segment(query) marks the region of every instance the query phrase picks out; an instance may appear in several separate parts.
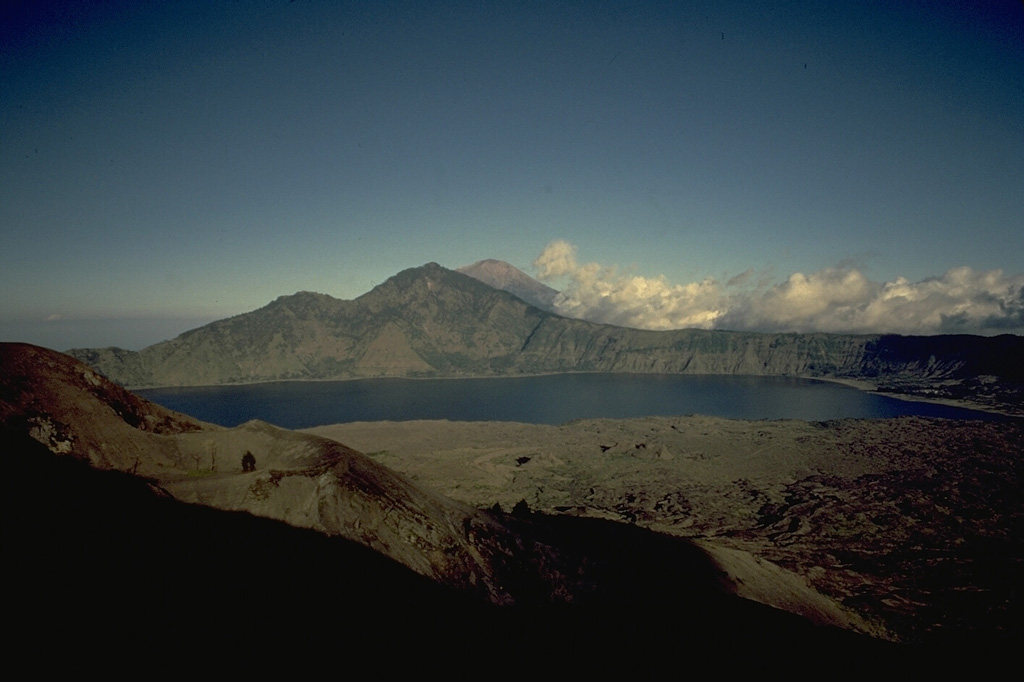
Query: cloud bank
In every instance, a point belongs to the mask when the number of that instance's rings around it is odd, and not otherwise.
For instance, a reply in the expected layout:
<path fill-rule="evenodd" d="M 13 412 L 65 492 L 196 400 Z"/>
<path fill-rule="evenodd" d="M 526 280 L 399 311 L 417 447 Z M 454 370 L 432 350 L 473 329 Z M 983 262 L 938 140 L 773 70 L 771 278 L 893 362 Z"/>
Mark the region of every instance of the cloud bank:
<path fill-rule="evenodd" d="M 642 329 L 700 328 L 757 331 L 929 334 L 954 333 L 991 334 L 1024 332 L 1024 273 L 1008 276 L 999 269 L 985 272 L 966 267 L 953 268 L 942 275 L 913 283 L 902 277 L 886 283 L 869 280 L 857 267 L 832 267 L 809 274 L 793 273 L 782 283 L 756 282 L 752 269 L 722 283 L 713 278 L 686 284 L 672 284 L 663 276 L 647 277 L 621 272 L 615 266 L 577 263 L 577 247 L 561 239 L 549 244 L 533 263 L 542 281 L 567 281 L 554 303 L 556 310 L 565 316 Z"/>

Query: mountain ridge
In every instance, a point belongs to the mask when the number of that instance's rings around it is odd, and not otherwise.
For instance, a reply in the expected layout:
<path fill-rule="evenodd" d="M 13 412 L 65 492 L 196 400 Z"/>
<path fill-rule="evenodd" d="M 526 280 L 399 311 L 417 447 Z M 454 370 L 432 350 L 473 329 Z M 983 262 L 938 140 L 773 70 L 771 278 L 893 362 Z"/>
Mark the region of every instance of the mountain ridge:
<path fill-rule="evenodd" d="M 258 310 L 217 321 L 139 351 L 116 349 L 72 349 L 67 352 L 118 383 L 133 388 L 235 384 L 290 380 L 336 380 L 379 377 L 482 377 L 574 372 L 610 372 L 771 375 L 867 381 L 880 389 L 926 397 L 963 400 L 992 409 L 1020 409 L 1024 371 L 1016 360 L 1024 356 L 1024 338 L 1008 335 L 994 337 L 807 334 L 685 329 L 664 331 L 638 330 L 567 318 L 538 308 L 466 274 L 432 263 L 400 272 L 358 298 L 347 301 L 308 291 L 280 297 Z"/>

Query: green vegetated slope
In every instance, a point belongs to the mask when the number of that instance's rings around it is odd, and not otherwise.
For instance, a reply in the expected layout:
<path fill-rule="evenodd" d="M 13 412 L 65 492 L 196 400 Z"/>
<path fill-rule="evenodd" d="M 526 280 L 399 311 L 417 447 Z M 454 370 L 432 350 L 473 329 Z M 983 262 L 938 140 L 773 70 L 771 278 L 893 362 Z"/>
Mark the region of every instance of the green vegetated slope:
<path fill-rule="evenodd" d="M 497 376 L 576 371 L 616 372 L 773 375 L 864 379 L 906 387 L 915 382 L 962 381 L 985 375 L 1001 382 L 1022 383 L 1024 340 L 1020 337 L 854 335 L 738 332 L 703 330 L 644 331 L 569 319 L 532 307 L 513 295 L 433 263 L 401 272 L 356 300 L 346 301 L 308 291 L 281 297 L 261 309 L 212 323 L 136 352 L 115 348 L 69 350 L 70 354 L 86 362 L 120 384 L 131 387 L 207 385 L 284 380 L 316 380 L 387 376 L 412 377 Z"/>

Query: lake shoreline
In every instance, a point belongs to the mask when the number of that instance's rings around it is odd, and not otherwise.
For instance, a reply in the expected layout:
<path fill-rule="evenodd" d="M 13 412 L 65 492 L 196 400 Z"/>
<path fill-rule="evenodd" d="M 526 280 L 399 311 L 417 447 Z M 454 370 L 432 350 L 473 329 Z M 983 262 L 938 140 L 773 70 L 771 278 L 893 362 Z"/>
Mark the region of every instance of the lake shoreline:
<path fill-rule="evenodd" d="M 617 374 L 643 376 L 718 376 L 741 377 L 768 377 L 791 378 L 832 383 L 847 386 L 869 394 L 881 395 L 903 401 L 925 403 L 978 411 L 1010 418 L 1023 418 L 1022 411 L 1007 410 L 974 401 L 931 397 L 893 391 L 882 391 L 876 382 L 863 379 L 821 376 L 787 375 L 655 373 L 625 373 L 589 371 L 524 373 L 513 375 L 456 375 L 434 376 L 370 376 L 323 379 L 288 379 L 218 384 L 149 386 L 143 387 L 125 386 L 127 390 L 135 392 L 158 391 L 172 389 L 199 389 L 252 386 L 274 384 L 297 383 L 319 384 L 337 382 L 352 382 L 386 380 L 434 381 L 521 379 L 552 376 Z"/>
<path fill-rule="evenodd" d="M 896 399 L 911 402 L 918 402 L 974 410 L 1011 418 L 1022 418 L 1021 411 L 1009 411 L 979 402 L 949 398 L 930 397 L 913 394 L 881 390 L 878 384 L 867 380 L 826 377 L 816 377 L 812 379 L 845 385 L 869 393 L 882 395 Z"/>
<path fill-rule="evenodd" d="M 496 377 L 450 378 L 434 381 L 396 378 L 332 381 L 297 381 L 141 390 L 138 394 L 165 407 L 229 427 L 253 418 L 295 429 L 330 423 L 451 419 L 455 421 L 506 421 L 558 425 L 579 419 L 703 414 L 734 419 L 795 419 L 818 422 L 844 418 L 884 418 L 911 414 L 956 419 L 1004 419 L 1006 415 L 938 401 L 900 400 L 863 382 L 831 381 L 807 377 L 736 375 L 640 374 L 587 372 L 508 377 L 508 382 L 480 381 Z"/>

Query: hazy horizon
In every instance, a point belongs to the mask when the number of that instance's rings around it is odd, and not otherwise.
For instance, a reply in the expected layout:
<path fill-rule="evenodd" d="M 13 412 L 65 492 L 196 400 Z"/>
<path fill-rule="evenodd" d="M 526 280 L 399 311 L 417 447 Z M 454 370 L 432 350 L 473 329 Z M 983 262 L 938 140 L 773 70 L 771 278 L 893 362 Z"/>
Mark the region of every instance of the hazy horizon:
<path fill-rule="evenodd" d="M 601 268 L 595 264 L 579 265 L 573 260 L 574 248 L 565 242 L 553 242 L 535 262 L 535 269 L 551 270 L 551 260 L 560 254 L 567 257 L 573 269 L 569 287 L 556 296 L 554 312 L 567 316 L 602 323 L 641 329 L 665 330 L 683 327 L 757 332 L 832 331 L 818 328 L 800 330 L 770 325 L 759 327 L 755 317 L 752 324 L 727 327 L 710 324 L 672 325 L 661 324 L 667 305 L 647 305 L 653 295 L 669 300 L 674 293 L 679 298 L 678 305 L 683 307 L 691 300 L 690 291 L 676 286 L 674 292 L 666 292 L 664 282 L 637 283 L 634 276 L 622 276 L 613 268 Z M 4 338 L 0 341 L 22 341 L 62 351 L 80 348 L 120 347 L 129 350 L 137 350 L 172 338 L 215 321 L 254 311 L 272 302 L 268 301 L 255 309 L 242 311 L 221 317 L 171 318 L 136 317 L 80 320 L 55 318 L 38 325 L 27 324 L 21 331 L 24 338 Z M 729 319 L 737 320 L 752 307 L 765 304 L 762 299 L 783 296 L 780 292 L 792 286 L 792 281 L 755 294 L 723 296 L 723 300 L 736 307 Z M 921 334 L 960 333 L 955 330 L 923 331 L 919 330 L 878 332 L 870 330 L 834 330 L 832 333 L 856 334 L 888 333 Z M 825 326 L 833 311 L 815 307 Z M 994 327 L 986 336 L 1008 333 L 1019 334 L 1021 330 L 1004 330 Z M 617 296 L 608 296 L 606 291 L 615 286 L 624 288 Z M 64 338 L 73 338 L 84 341 L 73 345 L 62 344 Z M 905 313 L 905 305 L 892 308 L 893 314 Z M 592 305 L 584 301 L 583 289 L 588 289 Z M 923 310 L 929 310 L 926 297 L 919 306 Z M 290 296 L 301 292 L 291 292 L 280 296 Z M 876 294 L 885 290 L 874 289 Z M 916 286 L 929 286 L 927 282 Z"/>
<path fill-rule="evenodd" d="M 280 296 L 308 289 L 351 300 L 400 271 L 434 261 L 452 269 L 488 258 L 504 260 L 561 291 L 559 313 L 652 330 L 680 327 L 857 333 L 1024 333 L 1024 7 L 1019 2 L 827 3 L 594 2 L 481 4 L 251 2 L 246 4 L 65 1 L 11 4 L 0 9 L 0 287 L 0 340 L 36 343 L 57 349 L 114 345 L 138 349 L 208 322 L 257 309 Z"/>

